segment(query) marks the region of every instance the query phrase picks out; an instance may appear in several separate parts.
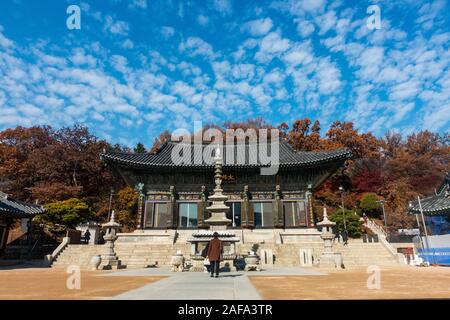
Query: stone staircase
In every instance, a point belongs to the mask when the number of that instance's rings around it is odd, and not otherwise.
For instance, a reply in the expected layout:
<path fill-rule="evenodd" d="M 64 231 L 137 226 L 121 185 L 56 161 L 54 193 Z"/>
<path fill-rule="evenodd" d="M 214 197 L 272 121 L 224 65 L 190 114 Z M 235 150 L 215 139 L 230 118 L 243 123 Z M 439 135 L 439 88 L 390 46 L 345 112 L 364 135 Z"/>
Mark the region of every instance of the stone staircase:
<path fill-rule="evenodd" d="M 188 261 L 190 255 L 191 245 L 185 242 L 185 239 L 178 239 L 175 244 L 166 243 L 144 242 L 125 242 L 117 241 L 115 244 L 115 251 L 122 265 L 126 266 L 126 268 L 144 268 L 156 264 L 159 266 L 170 266 L 171 258 L 179 249 Z M 396 258 L 379 242 L 373 243 L 365 243 L 358 239 L 351 239 L 346 246 L 338 242 L 334 242 L 333 251 L 342 253 L 345 266 L 392 265 L 398 263 Z M 268 243 L 258 244 L 258 253 L 262 249 L 271 249 L 273 253 L 275 261 L 275 266 L 292 267 L 300 266 L 300 259 L 299 250 L 303 248 L 306 249 L 312 249 L 313 257 L 313 263 L 316 264 L 323 249 L 323 242 L 306 242 L 304 243 L 286 243 L 280 244 Z M 61 267 L 66 267 L 70 265 L 77 265 L 83 268 L 88 268 L 92 257 L 103 252 L 106 246 L 100 245 L 76 245 L 70 244 L 60 254 L 51 266 L 56 268 Z M 254 244 L 250 243 L 236 244 L 236 252 L 245 255 L 252 249 Z"/>
<path fill-rule="evenodd" d="M 398 264 L 397 259 L 391 255 L 388 251 L 380 242 L 368 243 L 361 242 L 357 240 L 349 241 L 345 247 L 342 243 L 335 244 L 333 247 L 337 252 L 341 252 L 343 256 L 344 265 L 349 266 L 387 265 L 391 265 Z"/>
<path fill-rule="evenodd" d="M 127 268 L 144 268 L 157 263 L 158 266 L 170 266 L 171 258 L 179 249 L 185 257 L 188 257 L 190 253 L 190 244 L 182 243 L 178 243 L 174 245 L 170 244 L 142 243 L 121 243 L 119 242 L 115 244 L 115 251 L 122 263 L 122 265 L 126 265 Z"/>
<path fill-rule="evenodd" d="M 52 268 L 66 268 L 70 265 L 76 265 L 83 269 L 89 268 L 90 261 L 93 256 L 97 255 L 102 253 L 104 249 L 104 245 L 82 245 L 70 244 L 63 250 L 52 264 Z"/>

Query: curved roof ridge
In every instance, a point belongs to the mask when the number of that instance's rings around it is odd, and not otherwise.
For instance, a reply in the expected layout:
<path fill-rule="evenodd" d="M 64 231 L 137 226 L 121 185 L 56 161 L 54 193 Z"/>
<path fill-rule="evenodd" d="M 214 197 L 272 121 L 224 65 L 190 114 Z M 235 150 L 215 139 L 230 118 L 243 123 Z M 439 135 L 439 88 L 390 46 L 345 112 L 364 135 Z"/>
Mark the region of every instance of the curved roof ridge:
<path fill-rule="evenodd" d="M 184 167 L 201 167 L 210 168 L 215 165 L 203 159 L 203 152 L 190 152 L 190 159 L 189 163 L 174 163 L 172 157 L 172 152 L 176 144 L 172 143 L 167 143 L 157 154 L 143 153 L 131 153 L 105 152 L 100 155 L 101 159 L 106 162 L 117 165 L 141 168 Z M 318 152 L 314 151 L 306 151 L 296 152 L 284 142 L 280 146 L 278 159 L 273 159 L 273 163 L 277 164 L 282 167 L 303 166 L 319 165 L 337 161 L 344 161 L 351 157 L 351 152 L 347 149 L 342 149 L 322 151 Z M 249 144 L 246 144 L 244 150 L 237 148 L 237 143 L 228 146 L 236 146 L 233 156 L 227 152 L 224 152 L 224 166 L 240 168 L 249 167 L 259 167 L 270 166 L 261 162 L 259 151 L 256 155 L 250 152 Z M 227 156 L 232 156 L 231 163 L 227 162 Z M 240 154 L 239 150 L 243 150 Z"/>

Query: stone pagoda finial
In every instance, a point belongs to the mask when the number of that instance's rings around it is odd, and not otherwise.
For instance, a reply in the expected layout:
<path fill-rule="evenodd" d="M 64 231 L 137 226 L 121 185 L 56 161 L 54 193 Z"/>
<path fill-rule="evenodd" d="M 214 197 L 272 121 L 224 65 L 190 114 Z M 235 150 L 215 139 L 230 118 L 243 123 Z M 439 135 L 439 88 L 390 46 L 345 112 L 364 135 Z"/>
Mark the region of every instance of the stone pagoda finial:
<path fill-rule="evenodd" d="M 217 146 L 215 150 L 215 158 L 214 158 L 216 161 L 216 163 L 219 159 L 220 163 L 222 159 L 221 154 L 220 146 L 218 143 Z"/>
<path fill-rule="evenodd" d="M 215 176 L 215 181 L 216 187 L 215 185 L 215 190 L 221 190 L 222 176 L 222 160 L 220 148 L 219 143 L 215 151 Z"/>

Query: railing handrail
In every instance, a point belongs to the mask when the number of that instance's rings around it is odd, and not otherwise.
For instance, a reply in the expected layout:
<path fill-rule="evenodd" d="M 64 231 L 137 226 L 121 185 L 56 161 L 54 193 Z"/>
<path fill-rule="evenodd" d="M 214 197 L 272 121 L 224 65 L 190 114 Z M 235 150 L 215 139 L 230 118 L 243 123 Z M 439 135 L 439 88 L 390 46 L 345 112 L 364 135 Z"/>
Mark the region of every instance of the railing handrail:
<path fill-rule="evenodd" d="M 374 222 L 368 218 L 367 219 L 367 224 L 364 220 L 364 225 L 378 235 L 379 239 L 382 244 L 389 252 L 393 257 L 398 258 L 398 254 L 394 248 L 392 246 L 387 240 L 387 236 L 388 236 L 384 229 Z"/>
<path fill-rule="evenodd" d="M 65 248 L 69 243 L 70 241 L 70 237 L 64 237 L 63 240 L 59 246 L 55 249 L 51 255 L 52 256 L 52 260 L 56 259 L 56 258 Z"/>

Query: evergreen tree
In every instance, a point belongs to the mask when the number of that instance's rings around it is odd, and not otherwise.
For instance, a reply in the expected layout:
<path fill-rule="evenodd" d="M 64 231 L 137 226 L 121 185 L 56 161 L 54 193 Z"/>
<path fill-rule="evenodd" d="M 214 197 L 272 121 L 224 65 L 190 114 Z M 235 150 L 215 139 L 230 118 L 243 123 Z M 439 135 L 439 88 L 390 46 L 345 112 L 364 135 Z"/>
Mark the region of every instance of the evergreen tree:
<path fill-rule="evenodd" d="M 146 151 L 145 147 L 144 146 L 141 142 L 139 142 L 134 149 L 134 152 L 137 153 L 145 153 Z"/>

